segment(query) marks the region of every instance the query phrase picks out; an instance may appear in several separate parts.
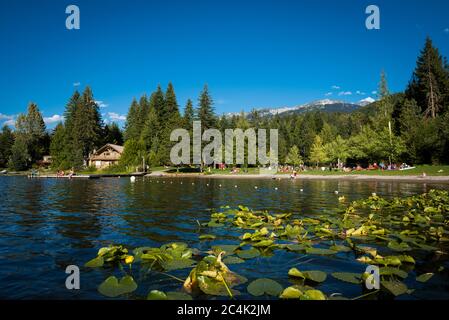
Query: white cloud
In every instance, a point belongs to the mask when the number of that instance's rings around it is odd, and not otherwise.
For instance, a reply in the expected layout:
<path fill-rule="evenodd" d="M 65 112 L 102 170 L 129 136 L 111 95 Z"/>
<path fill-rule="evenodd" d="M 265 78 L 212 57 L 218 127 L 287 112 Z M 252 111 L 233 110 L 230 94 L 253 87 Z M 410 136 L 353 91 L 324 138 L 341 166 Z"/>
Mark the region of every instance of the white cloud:
<path fill-rule="evenodd" d="M 15 120 L 11 119 L 12 120 L 8 120 L 3 123 L 3 127 L 5 125 L 13 127 L 15 126 Z"/>
<path fill-rule="evenodd" d="M 109 111 L 108 116 L 110 119 L 110 120 L 115 121 L 126 121 L 126 116 L 124 115 L 120 115 L 114 112 L 110 112 Z"/>
<path fill-rule="evenodd" d="M 371 93 L 374 95 L 378 94 L 377 93 L 377 91 L 372 91 Z"/>
<path fill-rule="evenodd" d="M 356 93 L 358 95 L 364 95 L 367 93 L 357 90 Z"/>
<path fill-rule="evenodd" d="M 449 28 L 445 28 L 444 31 L 444 33 L 449 34 Z"/>
<path fill-rule="evenodd" d="M 54 115 L 50 117 L 44 117 L 44 122 L 47 124 L 51 124 L 64 121 L 64 117 L 60 115 L 54 114 L 56 115 Z"/>
<path fill-rule="evenodd" d="M 331 88 L 335 90 L 338 90 L 342 87 L 335 85 L 333 85 Z"/>
<path fill-rule="evenodd" d="M 341 93 L 340 91 L 338 95 L 341 96 L 345 96 L 352 95 L 352 92 L 350 91 L 342 91 Z"/>
<path fill-rule="evenodd" d="M 0 113 L 0 120 L 10 120 L 14 118 L 15 117 L 11 115 L 7 115 Z"/>
<path fill-rule="evenodd" d="M 95 101 L 96 104 L 101 108 L 105 108 L 109 106 L 108 104 L 104 103 L 104 101 L 102 101 L 98 100 L 100 101 Z"/>
<path fill-rule="evenodd" d="M 74 85 L 72 86 L 77 87 L 81 85 L 81 83 L 80 82 L 76 82 L 72 84 Z"/>
<path fill-rule="evenodd" d="M 329 92 L 324 95 L 326 96 L 330 96 L 334 94 L 331 92 Z"/>

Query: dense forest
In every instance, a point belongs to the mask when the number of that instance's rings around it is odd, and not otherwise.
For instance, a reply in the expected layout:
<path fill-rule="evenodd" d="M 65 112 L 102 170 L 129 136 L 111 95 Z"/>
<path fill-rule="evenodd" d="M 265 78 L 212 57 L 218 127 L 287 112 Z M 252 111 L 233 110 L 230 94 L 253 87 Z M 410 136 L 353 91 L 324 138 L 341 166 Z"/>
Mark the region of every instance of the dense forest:
<path fill-rule="evenodd" d="M 52 155 L 54 168 L 80 168 L 84 166 L 90 153 L 105 143 L 124 144 L 125 150 L 119 165 L 120 169 L 138 167 L 145 160 L 150 166 L 169 165 L 170 150 L 174 143 L 169 140 L 171 131 L 176 128 L 192 129 L 192 120 L 202 121 L 202 129 L 217 128 L 223 131 L 230 128 L 279 129 L 279 162 L 296 166 L 305 163 L 311 165 L 338 163 L 356 164 L 406 162 L 410 164 L 449 164 L 449 65 L 447 59 L 443 57 L 428 38 L 417 60 L 416 66 L 405 92 L 391 94 L 388 89 L 386 75 L 382 72 L 379 86 L 378 101 L 351 113 L 334 113 L 314 111 L 303 114 L 277 115 L 272 117 L 262 116 L 256 110 L 238 115 L 218 117 L 214 111 L 212 98 L 206 85 L 200 95 L 195 109 L 193 100 L 188 100 L 181 115 L 173 84 L 169 84 L 164 92 L 160 86 L 149 96 L 145 95 L 132 101 L 123 133 L 116 124 L 104 125 L 91 90 L 88 86 L 82 94 L 75 92 L 66 106 L 64 123 L 59 123 L 52 132 L 48 133 L 38 107 L 31 103 L 27 113 L 18 117 L 14 131 L 5 126 L 0 134 L 0 167 L 9 167 L 15 170 L 28 169 L 46 154 Z"/>

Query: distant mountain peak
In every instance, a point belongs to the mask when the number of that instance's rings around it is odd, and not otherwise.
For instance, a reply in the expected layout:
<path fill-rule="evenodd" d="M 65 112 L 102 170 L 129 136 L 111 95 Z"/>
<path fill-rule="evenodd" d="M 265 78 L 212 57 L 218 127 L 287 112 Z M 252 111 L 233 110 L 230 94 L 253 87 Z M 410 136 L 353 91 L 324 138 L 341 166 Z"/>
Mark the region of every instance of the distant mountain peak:
<path fill-rule="evenodd" d="M 264 117 L 265 116 L 269 117 L 278 115 L 299 114 L 311 111 L 338 112 L 352 112 L 358 109 L 371 103 L 377 101 L 374 99 L 369 97 L 355 103 L 339 100 L 326 99 L 318 100 L 303 104 L 295 106 L 290 106 L 271 108 L 272 107 L 258 108 L 254 108 L 254 110 L 257 110 L 260 116 Z M 239 115 L 241 113 L 230 113 L 226 115 L 229 116 Z M 245 111 L 245 116 L 249 116 L 251 114 Z"/>
<path fill-rule="evenodd" d="M 366 98 L 361 100 L 356 104 L 362 105 L 360 106 L 365 106 L 372 103 L 376 101 L 376 100 L 370 97 L 368 97 Z"/>

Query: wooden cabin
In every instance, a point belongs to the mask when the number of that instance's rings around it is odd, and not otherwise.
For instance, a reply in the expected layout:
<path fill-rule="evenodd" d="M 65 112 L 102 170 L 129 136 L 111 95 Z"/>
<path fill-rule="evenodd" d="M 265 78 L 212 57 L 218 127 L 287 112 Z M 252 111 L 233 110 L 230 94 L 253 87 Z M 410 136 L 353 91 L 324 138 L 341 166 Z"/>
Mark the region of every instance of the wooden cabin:
<path fill-rule="evenodd" d="M 102 147 L 91 154 L 89 158 L 89 166 L 94 167 L 98 169 L 102 169 L 108 167 L 112 165 L 118 164 L 120 158 L 124 151 L 124 147 L 122 146 L 111 144 L 107 144 Z"/>

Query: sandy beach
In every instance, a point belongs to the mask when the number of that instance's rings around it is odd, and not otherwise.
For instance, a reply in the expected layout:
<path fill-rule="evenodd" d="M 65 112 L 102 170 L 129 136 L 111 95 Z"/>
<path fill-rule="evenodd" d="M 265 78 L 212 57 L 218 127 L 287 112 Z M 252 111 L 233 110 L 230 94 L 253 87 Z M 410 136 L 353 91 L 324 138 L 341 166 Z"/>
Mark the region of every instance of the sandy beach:
<path fill-rule="evenodd" d="M 449 176 L 392 176 L 370 175 L 309 175 L 305 174 L 303 175 L 298 175 L 296 180 L 339 180 L 362 181 L 395 181 L 412 182 L 435 183 L 449 183 Z M 219 179 L 265 179 L 282 180 L 291 179 L 290 175 L 286 174 L 273 175 L 271 174 L 240 174 L 236 175 L 224 174 L 201 174 L 197 173 L 189 174 L 172 174 L 161 172 L 155 172 L 144 176 L 147 177 L 158 177 L 181 178 L 187 178 L 185 177 L 194 178 Z"/>

